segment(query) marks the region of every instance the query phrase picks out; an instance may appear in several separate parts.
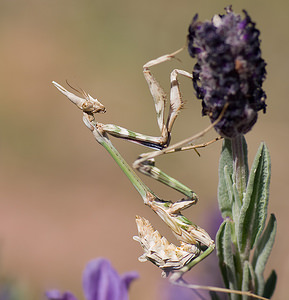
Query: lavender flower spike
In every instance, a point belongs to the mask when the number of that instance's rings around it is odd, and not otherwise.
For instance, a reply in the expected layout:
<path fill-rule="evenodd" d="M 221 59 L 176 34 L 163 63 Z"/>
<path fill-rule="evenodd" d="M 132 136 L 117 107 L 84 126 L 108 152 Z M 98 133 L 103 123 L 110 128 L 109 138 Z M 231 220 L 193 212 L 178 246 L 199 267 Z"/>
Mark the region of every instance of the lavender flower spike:
<path fill-rule="evenodd" d="M 234 13 L 230 7 L 226 8 L 227 15 L 217 15 L 213 17 L 212 21 L 201 22 L 197 20 L 197 14 L 194 18 L 189 28 L 188 41 L 188 49 L 191 56 L 197 58 L 197 62 L 194 67 L 193 74 L 193 82 L 197 97 L 202 100 L 203 115 L 208 115 L 213 123 L 218 117 L 226 103 L 230 103 L 222 119 L 215 127 L 216 131 L 224 137 L 233 138 L 239 135 L 244 134 L 251 130 L 252 126 L 256 123 L 259 109 L 265 111 L 266 106 L 265 101 L 266 95 L 262 88 L 262 84 L 265 78 L 266 72 L 265 68 L 266 64 L 261 55 L 259 33 L 246 11 L 243 11 L 245 15 L 243 20 L 240 15 Z"/>
<path fill-rule="evenodd" d="M 72 293 L 68 292 L 61 293 L 59 290 L 54 290 L 54 289 L 46 292 L 45 294 L 47 298 L 47 299 L 52 300 L 77 300 L 77 299 Z"/>
<path fill-rule="evenodd" d="M 128 289 L 132 280 L 138 278 L 138 274 L 135 272 L 130 272 L 124 273 L 121 277 L 114 269 L 109 261 L 103 258 L 99 258 L 93 260 L 88 263 L 84 271 L 83 276 L 83 285 L 84 293 L 86 300 L 128 300 Z M 78 300 L 75 296 L 69 292 L 62 293 L 57 290 L 51 290 L 45 293 L 48 300 Z"/>

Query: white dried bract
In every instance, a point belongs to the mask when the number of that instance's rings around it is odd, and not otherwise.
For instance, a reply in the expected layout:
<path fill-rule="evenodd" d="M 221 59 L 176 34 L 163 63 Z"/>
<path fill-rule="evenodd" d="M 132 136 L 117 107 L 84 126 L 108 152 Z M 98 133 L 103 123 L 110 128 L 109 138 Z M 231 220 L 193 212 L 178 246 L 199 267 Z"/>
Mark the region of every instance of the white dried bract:
<path fill-rule="evenodd" d="M 178 270 L 185 266 L 189 263 L 196 257 L 198 257 L 200 253 L 200 249 L 194 245 L 181 242 L 181 245 L 178 247 L 173 244 L 168 242 L 166 238 L 161 236 L 159 232 L 153 228 L 149 221 L 142 217 L 136 216 L 136 220 L 138 231 L 139 236 L 134 236 L 133 239 L 139 242 L 144 250 L 144 254 L 139 257 L 139 261 L 143 262 L 150 261 L 156 265 L 163 270 L 162 276 L 165 277 L 171 272 Z"/>

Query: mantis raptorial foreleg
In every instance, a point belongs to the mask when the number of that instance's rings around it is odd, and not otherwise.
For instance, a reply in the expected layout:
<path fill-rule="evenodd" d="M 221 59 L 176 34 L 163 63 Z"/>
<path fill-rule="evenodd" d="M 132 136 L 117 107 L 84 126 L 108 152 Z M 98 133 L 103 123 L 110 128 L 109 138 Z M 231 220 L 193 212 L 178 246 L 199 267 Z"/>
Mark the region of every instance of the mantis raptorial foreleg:
<path fill-rule="evenodd" d="M 102 131 L 107 133 L 115 137 L 124 139 L 155 149 L 163 151 L 143 154 L 134 164 L 133 166 L 141 172 L 179 190 L 179 186 L 163 177 L 160 171 L 155 167 L 152 159 L 156 156 L 161 154 L 193 149 L 198 153 L 196 149 L 203 147 L 219 139 L 219 138 L 209 142 L 197 146 L 185 144 L 185 147 L 169 147 L 171 131 L 175 120 L 183 106 L 183 103 L 179 87 L 178 76 L 181 75 L 191 79 L 192 75 L 186 71 L 175 69 L 171 72 L 170 79 L 171 85 L 170 96 L 169 100 L 170 104 L 168 115 L 165 122 L 165 107 L 167 100 L 166 94 L 156 79 L 155 79 L 150 70 L 151 67 L 173 59 L 177 53 L 178 53 L 184 49 L 182 48 L 170 54 L 164 55 L 148 62 L 143 67 L 143 73 L 148 85 L 153 98 L 156 111 L 158 125 L 160 130 L 161 136 L 158 137 L 150 136 L 135 132 L 113 124 L 98 124 L 102 126 Z M 78 106 L 80 108 L 85 112 L 92 114 L 98 112 L 105 112 L 104 106 L 99 102 L 88 94 L 81 90 L 80 92 L 83 94 L 84 98 L 91 100 L 93 104 L 88 104 L 88 101 L 86 100 L 82 107 Z M 75 100 L 77 96 L 71 93 L 57 83 L 53 82 L 56 88 L 69 98 Z"/>
<path fill-rule="evenodd" d="M 143 66 L 143 73 L 149 87 L 150 92 L 153 98 L 157 117 L 157 121 L 161 135 L 160 137 L 154 137 L 134 132 L 112 124 L 103 124 L 103 130 L 115 137 L 121 138 L 155 149 L 162 149 L 168 146 L 170 142 L 170 136 L 173 125 L 180 111 L 183 107 L 183 103 L 180 91 L 177 78 L 179 74 L 192 79 L 192 75 L 186 71 L 175 69 L 171 72 L 170 79 L 171 85 L 170 96 L 169 100 L 170 104 L 167 120 L 165 122 L 165 106 L 167 101 L 167 97 L 163 89 L 151 73 L 150 69 L 151 67 L 169 60 L 173 59 L 177 53 L 178 53 L 183 49 L 181 49 L 171 54 L 165 55 L 150 61 Z"/>

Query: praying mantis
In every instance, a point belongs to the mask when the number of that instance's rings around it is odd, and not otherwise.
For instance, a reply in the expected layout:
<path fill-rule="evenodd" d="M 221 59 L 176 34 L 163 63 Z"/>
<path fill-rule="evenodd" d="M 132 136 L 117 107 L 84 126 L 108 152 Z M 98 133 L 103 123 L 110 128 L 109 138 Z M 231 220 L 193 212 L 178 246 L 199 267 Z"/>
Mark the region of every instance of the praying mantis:
<path fill-rule="evenodd" d="M 179 242 L 180 246 L 172 244 L 156 230 L 152 226 L 149 221 L 142 217 L 136 216 L 138 235 L 133 238 L 142 245 L 144 253 L 138 260 L 143 261 L 150 261 L 160 268 L 164 277 L 170 276 L 171 281 L 180 285 L 185 285 L 190 288 L 204 289 L 214 291 L 233 293 L 251 296 L 261 299 L 265 298 L 244 292 L 212 287 L 204 287 L 186 284 L 182 276 L 198 263 L 211 254 L 215 247 L 214 242 L 206 231 L 188 220 L 181 212 L 198 202 L 198 197 L 195 192 L 177 180 L 168 175 L 156 167 L 154 163 L 154 158 L 160 155 L 174 152 L 200 148 L 220 139 L 219 137 L 212 141 L 199 145 L 193 145 L 192 143 L 211 129 L 223 117 L 223 111 L 217 120 L 203 131 L 176 144 L 169 146 L 172 127 L 183 105 L 177 76 L 181 75 L 191 79 L 192 75 L 186 71 L 175 69 L 170 74 L 171 87 L 169 100 L 170 106 L 166 123 L 164 115 L 167 99 L 164 91 L 152 74 L 149 68 L 172 59 L 184 48 L 174 52 L 150 61 L 143 66 L 143 73 L 153 98 L 157 116 L 157 120 L 161 135 L 157 137 L 149 136 L 134 132 L 113 124 L 103 124 L 96 121 L 95 114 L 107 112 L 103 104 L 82 90 L 79 91 L 70 86 L 74 90 L 81 93 L 83 97 L 78 96 L 70 92 L 59 84 L 53 81 L 55 87 L 83 112 L 83 121 L 91 132 L 98 143 L 102 145 L 116 162 L 142 197 L 144 204 L 150 207 L 169 227 Z M 137 160 L 133 163 L 133 167 L 142 173 L 151 177 L 182 193 L 186 197 L 175 202 L 160 199 L 150 188 L 146 186 L 124 159 L 110 141 L 108 134 L 115 137 L 131 141 L 156 150 L 152 152 L 141 154 Z"/>

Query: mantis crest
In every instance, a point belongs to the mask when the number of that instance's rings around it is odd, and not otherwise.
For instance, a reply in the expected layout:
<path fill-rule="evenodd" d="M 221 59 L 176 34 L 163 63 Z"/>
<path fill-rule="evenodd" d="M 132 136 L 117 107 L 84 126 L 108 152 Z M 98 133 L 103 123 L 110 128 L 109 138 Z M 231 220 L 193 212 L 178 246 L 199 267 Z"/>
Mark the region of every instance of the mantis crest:
<path fill-rule="evenodd" d="M 91 132 L 98 143 L 102 145 L 116 162 L 134 186 L 141 196 L 145 205 L 149 206 L 169 227 L 179 242 L 179 246 L 172 244 L 156 230 L 152 226 L 149 221 L 142 217 L 136 216 L 138 235 L 133 238 L 139 242 L 144 250 L 144 254 L 140 256 L 139 261 L 150 261 L 160 268 L 164 277 L 169 275 L 172 282 L 192 288 L 203 289 L 228 293 L 245 294 L 243 292 L 211 287 L 203 287 L 186 284 L 182 278 L 184 274 L 210 254 L 215 248 L 214 242 L 206 231 L 189 221 L 181 212 L 198 202 L 198 196 L 191 189 L 162 171 L 155 166 L 154 158 L 160 155 L 174 152 L 200 148 L 222 138 L 220 137 L 205 144 L 195 145 L 191 144 L 207 132 L 222 118 L 223 114 L 212 124 L 201 132 L 189 138 L 169 147 L 172 127 L 183 105 L 177 76 L 181 75 L 191 79 L 192 75 L 185 71 L 177 69 L 173 70 L 170 75 L 171 88 L 169 100 L 170 104 L 168 115 L 165 122 L 165 106 L 167 99 L 164 91 L 150 71 L 151 67 L 172 59 L 184 48 L 175 52 L 150 61 L 143 66 L 143 73 L 153 98 L 156 111 L 158 125 L 160 130 L 160 137 L 149 136 L 134 132 L 113 124 L 103 124 L 96 121 L 96 114 L 106 112 L 104 105 L 81 89 L 82 98 L 73 94 L 57 83 L 53 81 L 55 87 L 83 112 L 83 121 Z M 185 197 L 175 202 L 160 199 L 152 190 L 145 185 L 123 158 L 111 142 L 108 135 L 134 142 L 156 150 L 152 152 L 141 154 L 138 159 L 134 162 L 133 167 L 142 173 L 159 181 L 183 194 Z M 262 299 L 266 299 L 248 292 L 246 295 Z"/>

